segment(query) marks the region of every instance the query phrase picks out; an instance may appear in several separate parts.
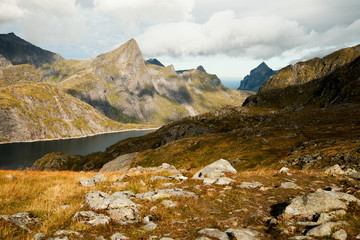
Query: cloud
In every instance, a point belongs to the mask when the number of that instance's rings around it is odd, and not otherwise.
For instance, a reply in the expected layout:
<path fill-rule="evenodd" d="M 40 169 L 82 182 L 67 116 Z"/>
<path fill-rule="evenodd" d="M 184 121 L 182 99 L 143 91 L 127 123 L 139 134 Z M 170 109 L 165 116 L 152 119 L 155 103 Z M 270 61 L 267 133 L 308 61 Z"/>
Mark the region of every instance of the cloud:
<path fill-rule="evenodd" d="M 152 56 L 165 55 L 169 54 L 174 56 L 199 55 L 209 55 L 224 54 L 230 56 L 240 56 L 244 55 L 256 58 L 269 58 L 306 42 L 312 37 L 313 32 L 307 30 L 295 21 L 276 16 L 272 16 L 264 17 L 260 16 L 241 18 L 237 18 L 234 12 L 230 10 L 213 14 L 208 21 L 203 24 L 188 22 L 184 22 L 161 24 L 150 27 L 142 34 L 136 37 L 145 55 Z"/>
<path fill-rule="evenodd" d="M 24 15 L 24 11 L 18 6 L 18 1 L 14 0 L 0 0 L 0 23 L 4 23 L 5 22 L 14 20 L 20 18 Z"/>

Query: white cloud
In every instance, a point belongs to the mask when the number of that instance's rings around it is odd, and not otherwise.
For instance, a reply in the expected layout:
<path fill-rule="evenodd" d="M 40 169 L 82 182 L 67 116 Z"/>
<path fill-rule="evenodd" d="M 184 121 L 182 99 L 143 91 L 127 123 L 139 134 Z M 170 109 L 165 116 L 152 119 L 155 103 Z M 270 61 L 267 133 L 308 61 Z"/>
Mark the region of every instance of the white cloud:
<path fill-rule="evenodd" d="M 213 14 L 208 21 L 203 24 L 189 22 L 185 22 L 162 24 L 150 27 L 142 34 L 136 37 L 140 44 L 145 55 L 151 56 L 166 55 L 168 54 L 181 56 L 188 55 L 206 55 L 225 54 L 229 56 L 250 56 L 254 58 L 269 58 L 275 55 L 295 47 L 311 38 L 313 33 L 306 30 L 295 21 L 276 16 L 263 17 L 259 16 L 242 18 L 237 18 L 233 11 L 224 11 Z"/>
<path fill-rule="evenodd" d="M 18 5 L 18 1 L 14 0 L 0 0 L 0 23 L 1 23 L 17 19 L 23 16 L 24 12 Z"/>

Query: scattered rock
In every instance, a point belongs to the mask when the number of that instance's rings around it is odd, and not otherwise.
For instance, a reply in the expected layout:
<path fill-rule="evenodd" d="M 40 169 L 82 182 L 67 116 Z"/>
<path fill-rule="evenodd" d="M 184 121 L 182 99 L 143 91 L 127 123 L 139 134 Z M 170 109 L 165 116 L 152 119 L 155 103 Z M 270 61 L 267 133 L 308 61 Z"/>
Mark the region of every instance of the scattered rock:
<path fill-rule="evenodd" d="M 294 236 L 288 239 L 295 240 L 303 240 L 314 239 L 312 237 L 306 236 Z"/>
<path fill-rule="evenodd" d="M 141 199 L 146 199 L 150 201 L 152 201 L 163 198 L 178 197 L 189 197 L 196 198 L 199 196 L 195 194 L 195 193 L 187 191 L 185 191 L 179 188 L 172 188 L 168 189 L 162 189 L 148 192 L 136 194 L 136 198 Z"/>
<path fill-rule="evenodd" d="M 330 222 L 324 223 L 320 225 L 309 230 L 306 234 L 308 236 L 314 236 L 318 237 L 327 236 L 331 234 L 333 228 L 343 225 L 347 225 L 349 223 L 342 221 L 340 222 Z"/>
<path fill-rule="evenodd" d="M 107 181 L 106 177 L 102 174 L 96 174 L 95 176 L 89 179 L 80 179 L 79 182 L 82 186 L 89 187 L 93 187 L 97 184 L 96 183 L 104 182 Z"/>
<path fill-rule="evenodd" d="M 0 220 L 1 218 L 10 222 L 25 230 L 29 232 L 31 232 L 32 231 L 28 228 L 33 225 L 34 225 L 39 222 L 39 219 L 37 217 L 32 214 L 27 212 L 22 212 L 24 213 L 19 213 L 12 215 L 0 215 Z"/>
<path fill-rule="evenodd" d="M 156 229 L 157 228 L 157 224 L 155 224 L 155 223 L 151 221 L 144 226 L 142 228 L 147 231 L 152 231 Z"/>
<path fill-rule="evenodd" d="M 130 178 L 130 176 L 126 174 L 125 174 L 123 175 L 122 175 L 114 181 L 116 182 L 120 182 L 124 180 L 125 179 Z"/>
<path fill-rule="evenodd" d="M 209 178 L 204 178 L 203 183 L 203 184 L 208 185 L 210 185 L 216 182 L 218 180 L 216 179 Z"/>
<path fill-rule="evenodd" d="M 170 200 L 164 200 L 162 201 L 162 205 L 163 205 L 168 208 L 173 208 L 177 206 L 177 203 Z"/>
<path fill-rule="evenodd" d="M 70 207 L 70 205 L 63 205 L 58 207 L 63 210 L 64 210 Z"/>
<path fill-rule="evenodd" d="M 181 174 L 174 174 L 176 175 L 172 175 L 167 178 L 174 179 L 180 181 L 184 181 L 188 179 L 188 177 L 184 176 Z"/>
<path fill-rule="evenodd" d="M 279 171 L 280 174 L 286 173 L 290 171 L 290 169 L 286 167 L 282 167 Z"/>
<path fill-rule="evenodd" d="M 322 223 L 329 222 L 335 219 L 339 216 L 343 216 L 347 213 L 346 212 L 345 210 L 336 210 L 338 211 L 334 211 L 327 213 L 321 213 L 318 218 L 316 222 L 318 223 Z"/>
<path fill-rule="evenodd" d="M 37 233 L 33 238 L 33 240 L 39 240 L 44 239 L 46 235 L 43 233 Z"/>
<path fill-rule="evenodd" d="M 110 238 L 112 240 L 126 240 L 130 239 L 121 233 L 117 233 L 113 234 Z"/>
<path fill-rule="evenodd" d="M 198 232 L 199 235 L 204 235 L 211 238 L 215 238 L 221 240 L 229 240 L 229 238 L 227 234 L 223 232 L 219 231 L 221 230 L 210 228 L 206 228 L 208 229 L 203 229 Z"/>
<path fill-rule="evenodd" d="M 201 179 L 208 178 L 217 179 L 224 176 L 226 172 L 236 174 L 237 172 L 228 161 L 224 159 L 221 159 L 205 167 L 194 175 L 193 178 L 194 179 Z"/>
<path fill-rule="evenodd" d="M 169 178 L 162 176 L 153 176 L 149 179 L 152 181 L 161 180 L 168 180 Z"/>
<path fill-rule="evenodd" d="M 285 183 L 281 183 L 280 187 L 279 185 L 280 188 L 291 189 L 301 189 L 301 187 L 300 187 L 296 184 L 292 182 L 283 182 Z"/>
<path fill-rule="evenodd" d="M 167 237 L 164 237 L 160 238 L 160 240 L 175 240 L 172 238 Z"/>
<path fill-rule="evenodd" d="M 60 230 L 56 232 L 55 231 L 54 236 L 68 236 L 66 235 L 80 236 L 80 233 L 76 232 L 77 231 L 67 230 Z"/>
<path fill-rule="evenodd" d="M 11 180 L 16 180 L 17 178 L 17 177 L 11 174 L 7 174 L 5 177 L 6 179 Z"/>
<path fill-rule="evenodd" d="M 336 164 L 328 168 L 324 171 L 327 174 L 332 174 L 341 175 L 345 174 L 345 173 L 338 164 Z"/>
<path fill-rule="evenodd" d="M 241 185 L 238 186 L 241 188 L 254 188 L 252 189 L 257 188 L 262 186 L 264 185 L 258 182 L 242 182 Z"/>
<path fill-rule="evenodd" d="M 139 167 L 129 169 L 128 172 L 142 173 L 143 172 L 162 172 L 164 171 L 178 173 L 176 174 L 180 173 L 175 167 L 169 164 L 165 163 L 164 163 L 160 166 L 156 167 L 144 168 L 140 166 L 137 166 Z"/>
<path fill-rule="evenodd" d="M 92 226 L 103 225 L 105 225 L 109 223 L 110 222 L 110 218 L 109 217 L 102 214 L 99 214 L 92 211 L 83 211 L 75 213 L 75 214 L 73 218 L 79 220 L 80 223 L 88 224 Z"/>
<path fill-rule="evenodd" d="M 220 185 L 228 185 L 236 181 L 227 177 L 222 177 L 218 179 L 215 183 L 215 184 Z"/>
<path fill-rule="evenodd" d="M 135 153 L 126 154 L 119 156 L 113 160 L 108 162 L 105 164 L 103 166 L 99 171 L 100 172 L 126 172 L 131 166 L 138 153 L 137 152 L 133 152 Z"/>
<path fill-rule="evenodd" d="M 230 237 L 230 239 L 239 240 L 257 240 L 257 238 L 255 238 L 261 234 L 256 231 L 248 228 L 241 228 L 237 229 L 229 229 L 225 231 Z"/>
<path fill-rule="evenodd" d="M 337 231 L 332 235 L 332 237 L 337 240 L 346 240 L 347 238 L 347 234 L 345 230 L 341 229 Z"/>

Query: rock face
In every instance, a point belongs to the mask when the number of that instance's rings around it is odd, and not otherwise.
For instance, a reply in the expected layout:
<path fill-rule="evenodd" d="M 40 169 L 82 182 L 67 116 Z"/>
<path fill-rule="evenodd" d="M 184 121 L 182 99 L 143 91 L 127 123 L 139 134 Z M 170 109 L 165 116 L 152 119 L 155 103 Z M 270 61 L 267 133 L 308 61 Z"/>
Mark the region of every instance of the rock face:
<path fill-rule="evenodd" d="M 0 141 L 6 142 L 9 141 L 23 141 L 43 139 L 86 136 L 92 134 L 112 131 L 121 129 L 123 125 L 113 121 L 105 117 L 89 105 L 65 93 L 53 86 L 45 83 L 29 84 L 23 83 L 4 87 L 0 87 L 0 119 L 3 119 L 0 123 Z"/>
<path fill-rule="evenodd" d="M 113 172 L 115 171 L 122 172 L 128 171 L 135 158 L 138 153 L 135 152 L 135 153 L 126 154 L 122 155 L 107 163 L 98 171 L 103 172 Z"/>
<path fill-rule="evenodd" d="M 0 53 L 14 65 L 23 64 L 30 64 L 39 67 L 48 64 L 55 63 L 62 59 L 60 55 L 51 52 L 40 48 L 20 38 L 13 33 L 7 34 L 0 34 Z"/>
<path fill-rule="evenodd" d="M 249 94 L 234 91 L 223 86 L 217 76 L 198 70 L 192 70 L 179 75 L 175 71 L 173 66 L 164 67 L 152 64 L 146 64 L 138 45 L 135 40 L 131 39 L 120 47 L 110 52 L 102 54 L 91 60 L 83 61 L 64 60 L 42 71 L 47 80 L 53 80 L 60 81 L 59 86 L 68 93 L 88 103 L 110 118 L 122 122 L 146 122 L 154 124 L 162 124 L 181 117 L 198 114 L 229 104 L 240 105 Z M 61 76 L 60 80 L 53 76 Z"/>
<path fill-rule="evenodd" d="M 22 212 L 24 213 L 19 213 L 12 215 L 0 215 L 0 219 L 4 219 L 10 222 L 27 231 L 31 232 L 32 231 L 28 228 L 35 224 L 39 222 L 39 219 L 35 216 L 33 214 L 26 212 Z"/>
<path fill-rule="evenodd" d="M 35 67 L 31 65 L 25 64 L 21 65 L 9 66 L 1 68 L 0 69 L 0 87 L 8 86 L 17 84 L 28 83 L 38 83 L 43 81 L 44 80 L 42 76 L 39 71 L 37 71 Z"/>
<path fill-rule="evenodd" d="M 10 61 L 7 59 L 1 54 L 0 55 L 0 68 L 3 67 L 11 66 L 12 65 L 11 61 Z"/>
<path fill-rule="evenodd" d="M 161 62 L 156 59 L 150 59 L 146 60 L 146 62 L 147 64 L 151 64 L 156 65 L 161 67 L 165 67 Z"/>
<path fill-rule="evenodd" d="M 242 106 L 257 106 L 277 108 L 300 108 L 309 106 L 316 107 L 324 107 L 331 106 L 343 103 L 360 103 L 360 97 L 359 91 L 360 87 L 360 82 L 358 73 L 360 70 L 360 46 L 350 48 L 342 49 L 321 59 L 317 58 L 305 62 L 301 62 L 283 69 L 273 76 L 267 81 L 256 95 L 248 97 Z"/>
<path fill-rule="evenodd" d="M 262 85 L 272 76 L 277 72 L 268 67 L 265 62 L 263 62 L 249 73 L 251 74 L 246 76 L 245 77 L 240 83 L 238 90 L 245 90 L 257 92 Z"/>

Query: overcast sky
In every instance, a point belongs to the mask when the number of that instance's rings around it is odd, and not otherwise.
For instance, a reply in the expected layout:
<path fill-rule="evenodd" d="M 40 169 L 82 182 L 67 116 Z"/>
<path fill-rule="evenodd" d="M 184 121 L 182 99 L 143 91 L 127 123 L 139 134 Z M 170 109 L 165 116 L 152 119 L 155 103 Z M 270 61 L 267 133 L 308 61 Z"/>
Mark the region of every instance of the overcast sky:
<path fill-rule="evenodd" d="M 88 59 L 113 49 L 132 38 L 137 40 L 145 58 L 156 58 L 166 65 L 173 64 L 176 69 L 194 68 L 201 64 L 208 72 L 216 74 L 222 79 L 241 79 L 264 60 L 272 69 L 278 69 L 296 61 L 324 55 L 341 48 L 360 44 L 360 0 L 354 0 L 196 0 L 0 0 L 0 33 L 13 32 L 19 36 L 45 49 L 59 53 L 65 58 Z"/>

